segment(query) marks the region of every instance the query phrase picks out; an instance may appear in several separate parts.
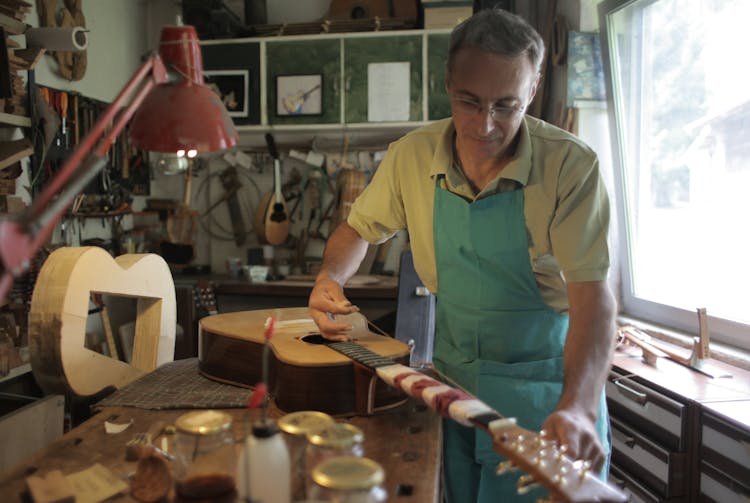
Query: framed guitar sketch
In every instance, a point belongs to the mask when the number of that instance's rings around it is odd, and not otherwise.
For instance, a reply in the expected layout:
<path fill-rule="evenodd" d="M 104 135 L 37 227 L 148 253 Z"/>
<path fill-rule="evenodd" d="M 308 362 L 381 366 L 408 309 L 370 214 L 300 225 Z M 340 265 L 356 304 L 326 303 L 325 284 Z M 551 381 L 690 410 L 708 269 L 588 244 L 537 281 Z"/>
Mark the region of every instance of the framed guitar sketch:
<path fill-rule="evenodd" d="M 249 109 L 249 70 L 208 70 L 204 71 L 204 78 L 206 85 L 214 91 L 219 97 L 226 108 L 230 117 L 247 117 Z"/>
<path fill-rule="evenodd" d="M 307 74 L 305 75 L 276 75 L 276 116 L 323 115 L 323 74 Z"/>

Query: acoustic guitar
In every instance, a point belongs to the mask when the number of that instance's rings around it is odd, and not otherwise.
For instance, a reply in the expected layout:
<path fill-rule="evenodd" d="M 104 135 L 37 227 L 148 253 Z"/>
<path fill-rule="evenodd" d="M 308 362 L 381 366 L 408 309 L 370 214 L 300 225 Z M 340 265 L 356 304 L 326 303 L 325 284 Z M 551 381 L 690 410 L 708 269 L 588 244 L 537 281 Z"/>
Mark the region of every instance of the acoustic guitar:
<path fill-rule="evenodd" d="M 285 411 L 316 410 L 335 415 L 367 414 L 403 403 L 405 395 L 381 382 L 370 372 L 358 365 L 354 365 L 351 359 L 327 348 L 306 308 L 286 308 L 277 310 L 279 314 L 274 335 L 270 341 L 272 351 L 267 385 L 279 408 Z M 199 320 L 199 371 L 208 378 L 241 386 L 254 386 L 262 380 L 262 355 L 264 343 L 264 326 L 266 319 L 277 311 L 259 310 L 217 314 Z M 406 344 L 395 339 L 380 336 L 369 331 L 362 322 L 354 331 L 355 340 L 363 346 L 401 362 L 408 363 L 409 349 Z"/>
<path fill-rule="evenodd" d="M 513 465 L 529 473 L 518 478 L 520 491 L 537 482 L 545 487 L 554 501 L 571 502 L 627 502 L 628 496 L 618 489 L 598 479 L 586 462 L 572 459 L 552 443 L 541 437 L 540 433 L 524 429 L 511 418 L 506 418 L 476 398 L 403 364 L 408 356 L 408 348 L 402 342 L 368 332 L 365 319 L 358 313 L 343 317 L 354 325 L 353 341 L 333 342 L 324 340 L 317 332 L 317 327 L 307 313 L 307 308 L 286 309 L 249 311 L 210 316 L 201 320 L 199 368 L 204 375 L 218 380 L 254 384 L 260 381 L 260 364 L 265 320 L 272 315 L 278 315 L 277 329 L 270 341 L 276 365 L 269 389 L 289 393 L 284 387 L 294 387 L 298 396 L 291 409 L 288 396 L 275 395 L 281 410 L 318 410 L 331 412 L 337 401 L 350 402 L 349 392 L 356 377 L 354 369 L 367 370 L 402 397 L 408 395 L 424 403 L 440 414 L 467 426 L 479 427 L 493 436 L 495 449 Z M 348 374 L 348 382 L 340 381 Z"/>
<path fill-rule="evenodd" d="M 281 188 L 281 164 L 274 138 L 270 133 L 266 133 L 265 137 L 268 148 L 274 162 L 274 190 L 265 194 L 262 198 L 255 212 L 254 224 L 260 244 L 281 245 L 287 238 L 289 233 L 290 221 L 286 203 Z"/>
<path fill-rule="evenodd" d="M 319 84 L 306 91 L 300 91 L 294 94 L 288 96 L 283 99 L 283 106 L 285 111 L 290 114 L 295 114 L 299 113 L 306 100 L 312 93 L 321 88 L 321 84 Z"/>

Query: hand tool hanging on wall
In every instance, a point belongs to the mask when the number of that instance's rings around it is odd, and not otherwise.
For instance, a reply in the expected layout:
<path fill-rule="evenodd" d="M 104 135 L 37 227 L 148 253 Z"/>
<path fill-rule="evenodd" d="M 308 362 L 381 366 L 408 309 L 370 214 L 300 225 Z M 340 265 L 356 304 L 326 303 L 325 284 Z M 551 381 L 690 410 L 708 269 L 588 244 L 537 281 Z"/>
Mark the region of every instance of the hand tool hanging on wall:
<path fill-rule="evenodd" d="M 185 173 L 185 190 L 183 203 L 172 214 L 167 217 L 166 226 L 168 241 L 160 244 L 160 253 L 168 263 L 183 265 L 189 263 L 194 257 L 194 239 L 197 228 L 198 213 L 190 208 L 192 180 L 192 165 Z"/>
<path fill-rule="evenodd" d="M 246 234 L 244 222 L 237 194 L 238 191 L 242 186 L 238 179 L 236 168 L 234 166 L 230 166 L 220 173 L 220 180 L 225 191 L 225 195 L 222 199 L 226 200 L 235 243 L 239 246 L 245 243 L 246 238 Z"/>

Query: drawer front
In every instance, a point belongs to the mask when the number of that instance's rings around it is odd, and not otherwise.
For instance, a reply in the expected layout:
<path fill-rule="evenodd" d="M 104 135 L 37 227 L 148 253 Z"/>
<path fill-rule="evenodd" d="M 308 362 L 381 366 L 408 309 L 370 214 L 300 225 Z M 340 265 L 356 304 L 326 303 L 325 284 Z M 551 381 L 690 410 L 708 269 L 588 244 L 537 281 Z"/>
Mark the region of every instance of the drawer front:
<path fill-rule="evenodd" d="M 750 481 L 750 431 L 740 428 L 713 414 L 704 410 L 702 415 L 701 428 L 701 459 L 720 470 L 728 476 L 738 481 Z"/>
<path fill-rule="evenodd" d="M 687 406 L 660 393 L 615 372 L 610 372 L 606 387 L 606 394 L 611 415 L 623 419 L 637 427 L 640 432 L 651 437 L 671 450 L 681 452 L 686 450 Z"/>
<path fill-rule="evenodd" d="M 750 487 L 749 487 L 729 478 L 702 460 L 700 470 L 700 501 L 707 501 L 719 503 L 734 502 L 750 502 Z M 744 482 L 749 483 L 746 478 Z"/>
<path fill-rule="evenodd" d="M 611 421 L 612 431 L 612 462 L 654 491 L 661 497 L 672 497 L 684 495 L 686 482 L 685 472 L 686 466 L 686 455 L 682 453 L 675 453 L 668 450 L 616 419 L 612 417 Z"/>
<path fill-rule="evenodd" d="M 659 503 L 661 500 L 659 496 L 622 470 L 616 466 L 612 465 L 610 469 L 610 473 L 609 482 L 614 484 L 623 490 L 629 496 L 628 503 Z"/>

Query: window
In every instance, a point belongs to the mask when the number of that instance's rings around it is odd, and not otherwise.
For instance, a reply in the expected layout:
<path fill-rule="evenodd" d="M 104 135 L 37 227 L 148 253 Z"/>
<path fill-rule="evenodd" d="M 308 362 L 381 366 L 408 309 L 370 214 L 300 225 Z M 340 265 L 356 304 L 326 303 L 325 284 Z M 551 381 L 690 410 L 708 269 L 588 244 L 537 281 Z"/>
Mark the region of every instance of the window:
<path fill-rule="evenodd" d="M 750 350 L 750 131 L 750 66 L 746 65 L 747 37 L 750 2 L 741 0 L 605 0 L 599 7 L 603 49 L 613 129 L 614 163 L 620 227 L 623 312 L 693 334 L 697 332 L 697 307 L 707 308 L 712 339 Z"/>

